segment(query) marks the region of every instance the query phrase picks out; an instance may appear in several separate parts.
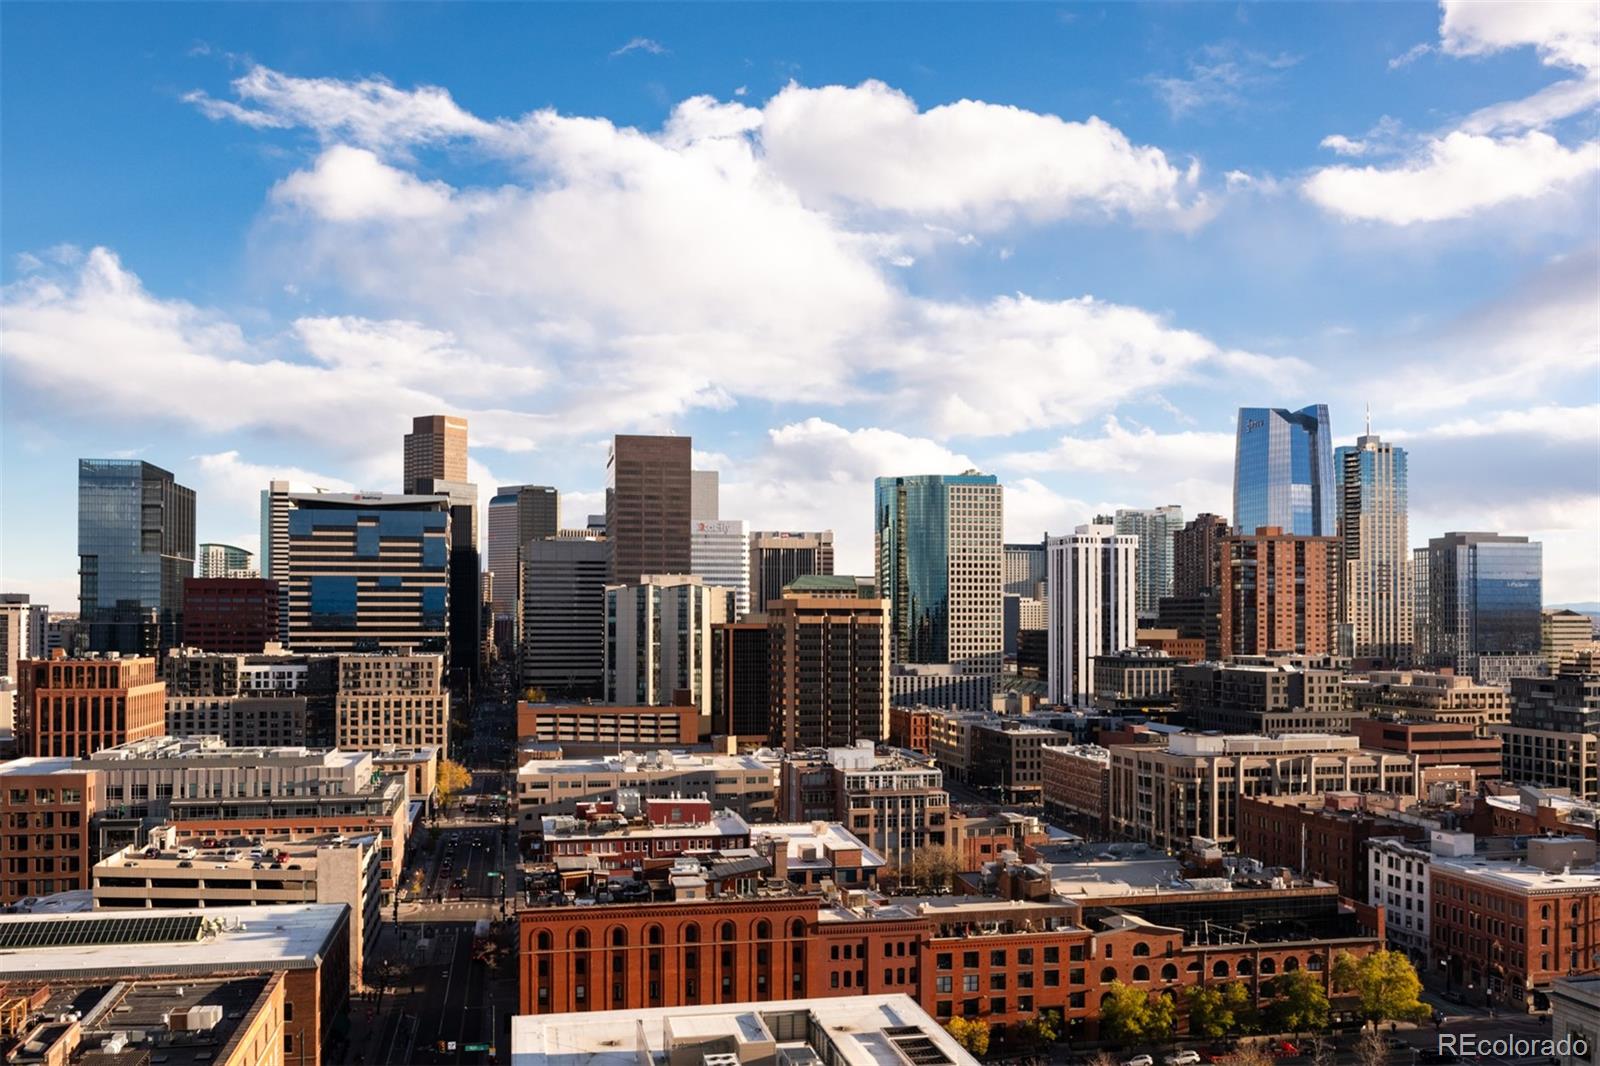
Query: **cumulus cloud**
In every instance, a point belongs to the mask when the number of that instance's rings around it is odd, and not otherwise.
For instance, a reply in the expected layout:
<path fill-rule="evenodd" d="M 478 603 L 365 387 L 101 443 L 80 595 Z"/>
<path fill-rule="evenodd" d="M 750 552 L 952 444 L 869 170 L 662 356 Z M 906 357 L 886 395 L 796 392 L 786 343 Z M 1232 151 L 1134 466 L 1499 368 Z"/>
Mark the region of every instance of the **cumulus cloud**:
<path fill-rule="evenodd" d="M 1600 10 L 1588 0 L 1545 0 L 1536 4 L 1519 0 L 1442 0 L 1440 34 L 1442 48 L 1446 53 L 1461 56 L 1477 56 L 1520 47 L 1533 46 L 1545 64 L 1583 70 L 1600 67 Z"/>
<path fill-rule="evenodd" d="M 412 220 L 439 216 L 451 207 L 451 190 L 442 182 L 423 182 L 409 173 L 384 164 L 372 151 L 337 144 L 321 154 L 312 170 L 295 172 L 276 185 L 270 194 L 275 201 L 304 209 L 333 222 L 357 222 L 377 219 Z"/>

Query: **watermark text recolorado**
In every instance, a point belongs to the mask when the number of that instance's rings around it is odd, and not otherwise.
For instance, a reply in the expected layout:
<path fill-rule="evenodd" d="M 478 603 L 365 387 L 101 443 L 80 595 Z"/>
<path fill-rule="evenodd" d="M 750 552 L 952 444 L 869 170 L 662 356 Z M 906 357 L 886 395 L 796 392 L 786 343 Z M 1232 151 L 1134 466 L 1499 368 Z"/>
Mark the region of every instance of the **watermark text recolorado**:
<path fill-rule="evenodd" d="M 1569 1034 L 1560 1038 L 1511 1036 L 1483 1036 L 1473 1033 L 1440 1033 L 1438 1037 L 1438 1050 L 1464 1056 L 1487 1055 L 1501 1057 L 1572 1057 L 1587 1058 L 1589 1045 L 1582 1034 Z"/>

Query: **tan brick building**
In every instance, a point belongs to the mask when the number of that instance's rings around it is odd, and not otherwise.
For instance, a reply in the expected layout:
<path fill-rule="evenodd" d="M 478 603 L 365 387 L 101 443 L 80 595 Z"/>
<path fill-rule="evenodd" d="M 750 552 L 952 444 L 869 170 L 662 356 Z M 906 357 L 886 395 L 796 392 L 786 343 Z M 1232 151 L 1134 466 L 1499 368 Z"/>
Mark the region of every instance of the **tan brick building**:
<path fill-rule="evenodd" d="M 1327 654 L 1336 651 L 1337 619 L 1337 563 L 1339 548 L 1336 538 L 1286 534 L 1280 527 L 1264 526 L 1251 533 L 1218 538 L 1221 570 L 1220 646 L 1223 657 L 1280 653 Z"/>

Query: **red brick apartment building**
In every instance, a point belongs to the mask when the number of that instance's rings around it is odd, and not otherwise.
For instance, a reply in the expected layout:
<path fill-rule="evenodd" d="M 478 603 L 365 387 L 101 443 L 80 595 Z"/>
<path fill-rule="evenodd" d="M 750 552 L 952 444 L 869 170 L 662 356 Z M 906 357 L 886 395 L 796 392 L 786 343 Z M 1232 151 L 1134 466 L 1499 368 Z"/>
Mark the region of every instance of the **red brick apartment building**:
<path fill-rule="evenodd" d="M 9 905 L 25 898 L 90 887 L 90 821 L 95 807 L 90 773 L 73 769 L 72 760 L 55 758 L 24 758 L 0 763 L 0 904 Z"/>
<path fill-rule="evenodd" d="M 189 578 L 184 581 L 183 643 L 187 646 L 217 653 L 261 653 L 268 642 L 279 640 L 279 587 L 277 581 L 255 578 Z"/>
<path fill-rule="evenodd" d="M 165 734 L 165 684 L 157 679 L 155 659 L 146 657 L 70 659 L 58 648 L 49 660 L 30 660 L 19 664 L 19 687 L 16 703 L 16 734 L 22 754 L 47 757 L 84 757 L 100 749 Z"/>
<path fill-rule="evenodd" d="M 1237 837 L 1239 854 L 1260 860 L 1264 865 L 1287 867 L 1309 877 L 1330 881 L 1338 886 L 1341 895 L 1351 899 L 1365 899 L 1368 885 L 1367 842 L 1373 836 L 1396 836 L 1411 840 L 1426 840 L 1427 833 L 1421 827 L 1378 818 L 1361 810 L 1361 797 L 1351 793 L 1330 793 L 1308 796 L 1242 796 L 1239 800 Z"/>

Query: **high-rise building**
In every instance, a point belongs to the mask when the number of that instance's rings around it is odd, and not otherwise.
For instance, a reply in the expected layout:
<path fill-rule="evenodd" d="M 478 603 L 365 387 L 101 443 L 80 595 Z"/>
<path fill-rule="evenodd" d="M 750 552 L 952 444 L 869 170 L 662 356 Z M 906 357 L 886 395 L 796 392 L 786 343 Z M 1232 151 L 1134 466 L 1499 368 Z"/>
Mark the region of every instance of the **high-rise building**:
<path fill-rule="evenodd" d="M 1523 536 L 1508 536 L 1490 532 L 1452 532 L 1429 540 L 1427 549 L 1417 551 L 1419 597 L 1425 597 L 1418 653 L 1425 665 L 1446 666 L 1485 682 L 1496 682 L 1519 673 L 1534 675 L 1544 672 L 1541 625 L 1542 597 L 1542 545 Z"/>
<path fill-rule="evenodd" d="M 1338 540 L 1333 537 L 1298 536 L 1273 527 L 1263 527 L 1248 535 L 1231 535 L 1219 541 L 1222 570 L 1219 635 L 1222 658 L 1250 655 L 1296 654 L 1319 655 L 1336 653 Z"/>
<path fill-rule="evenodd" d="M 1173 589 L 1171 595 L 1183 598 L 1208 595 L 1220 588 L 1220 559 L 1217 540 L 1229 533 L 1227 519 L 1210 513 L 1201 513 L 1173 534 Z"/>
<path fill-rule="evenodd" d="M 691 441 L 690 437 L 617 435 L 608 456 L 605 527 L 612 554 L 610 575 L 612 584 L 637 584 L 647 574 L 688 574 L 692 572 L 691 532 Z"/>
<path fill-rule="evenodd" d="M 420 493 L 444 498 L 448 502 L 450 518 L 449 551 L 449 672 L 451 684 L 457 686 L 477 679 L 482 651 L 482 577 L 477 486 L 471 483 L 422 478 L 415 483 Z"/>
<path fill-rule="evenodd" d="M 889 601 L 864 592 L 862 583 L 853 577 L 817 575 L 798 579 L 767 607 L 771 741 L 792 752 L 806 747 L 849 746 L 860 740 L 880 740 L 888 737 L 889 685 Z"/>
<path fill-rule="evenodd" d="M 540 688 L 553 698 L 576 699 L 601 697 L 604 691 L 606 627 L 606 589 L 610 550 L 604 538 L 562 538 L 528 541 L 524 546 L 524 589 L 521 669 L 523 686 Z"/>
<path fill-rule="evenodd" d="M 251 578 L 259 576 L 256 571 L 254 555 L 248 550 L 231 545 L 215 543 L 203 543 L 198 546 L 196 576 L 200 578 Z"/>
<path fill-rule="evenodd" d="M 292 494 L 289 531 L 290 645 L 297 651 L 373 651 L 406 648 L 427 652 L 447 651 L 449 624 L 451 506 L 448 499 L 434 495 L 330 494 Z"/>
<path fill-rule="evenodd" d="M 291 497 L 291 484 L 285 480 L 272 480 L 260 496 L 261 531 L 260 536 L 260 555 L 263 578 L 277 581 L 279 596 L 278 622 L 280 643 L 287 645 L 289 620 L 288 597 L 288 536 L 289 514 L 294 507 Z"/>
<path fill-rule="evenodd" d="M 466 419 L 452 416 L 433 415 L 413 418 L 413 431 L 404 436 L 404 471 L 402 487 L 405 494 L 417 494 L 422 491 L 416 486 L 424 479 L 450 481 L 464 483 L 468 481 L 468 424 Z"/>
<path fill-rule="evenodd" d="M 768 602 L 781 596 L 783 588 L 798 578 L 804 576 L 833 574 L 833 534 L 831 530 L 811 532 L 791 532 L 765 531 L 751 532 L 749 540 L 749 576 L 751 588 L 750 602 L 754 611 L 763 612 Z"/>
<path fill-rule="evenodd" d="M 702 578 L 705 584 L 732 589 L 735 596 L 735 618 L 743 618 L 751 610 L 748 537 L 744 520 L 698 520 L 692 523 L 691 540 L 692 572 Z"/>
<path fill-rule="evenodd" d="M 1596 638 L 1594 617 L 1568 609 L 1551 609 L 1542 611 L 1541 624 L 1541 651 L 1551 672 L 1558 672 L 1564 663 L 1572 659 L 1577 651 L 1593 644 Z"/>
<path fill-rule="evenodd" d="M 1153 619 L 1157 616 L 1160 598 L 1173 595 L 1174 573 L 1173 536 L 1184 527 L 1182 509 L 1179 505 L 1167 505 L 1149 509 L 1118 509 L 1115 514 L 1114 527 L 1117 534 L 1138 537 L 1136 610 L 1140 618 Z"/>
<path fill-rule="evenodd" d="M 720 519 L 720 477 L 718 471 L 692 470 L 691 475 L 691 520 L 695 522 L 714 522 Z"/>
<path fill-rule="evenodd" d="M 1047 538 L 1046 549 L 1048 566 L 1047 601 L 1048 694 L 1053 703 L 1087 706 L 1093 701 L 1093 658 L 1136 646 L 1137 536 L 1116 534 L 1112 524 L 1079 525 L 1072 535 Z"/>
<path fill-rule="evenodd" d="M 1381 659 L 1391 664 L 1410 660 L 1413 644 L 1413 579 L 1407 520 L 1407 450 L 1382 441 L 1371 433 L 1359 437 L 1355 446 L 1337 448 L 1334 461 L 1340 479 L 1338 532 L 1344 564 L 1339 585 L 1339 619 L 1345 652 L 1355 657 Z"/>
<path fill-rule="evenodd" d="M 557 536 L 559 532 L 559 493 L 554 487 L 537 485 L 500 486 L 488 506 L 488 568 L 496 576 L 492 605 L 495 617 L 511 619 L 512 644 L 520 641 L 520 625 L 523 590 L 523 548 L 528 542 Z"/>
<path fill-rule="evenodd" d="M 180 636 L 184 579 L 193 576 L 195 551 L 195 492 L 176 483 L 172 473 L 140 460 L 86 459 L 79 460 L 78 552 L 80 561 L 80 622 L 88 626 L 90 650 L 153 655 L 176 643 Z"/>
<path fill-rule="evenodd" d="M 48 660 L 31 660 L 21 670 L 16 705 L 16 736 L 24 755 L 55 757 L 84 757 L 95 751 L 128 741 L 163 735 L 165 731 L 165 686 L 157 677 L 155 659 L 139 657 L 72 659 L 59 652 Z"/>
<path fill-rule="evenodd" d="M 712 625 L 731 621 L 733 590 L 706 585 L 695 575 L 646 575 L 639 584 L 606 586 L 605 629 L 605 700 L 614 703 L 657 705 L 686 702 L 700 708 L 703 735 L 709 730 L 710 686 L 715 682 L 712 666 Z"/>
<path fill-rule="evenodd" d="M 1045 582 L 1047 569 L 1045 545 L 1042 539 L 1039 543 L 1004 544 L 1004 593 L 1027 598 L 1040 598 L 1039 586 Z"/>
<path fill-rule="evenodd" d="M 30 646 L 30 596 L 24 593 L 0 593 L 0 676 L 16 679 L 18 663 L 31 657 Z"/>
<path fill-rule="evenodd" d="M 713 735 L 734 736 L 741 740 L 764 744 L 770 736 L 769 633 L 766 615 L 759 614 L 742 620 L 713 626 L 713 667 L 716 681 L 711 688 L 711 731 Z"/>
<path fill-rule="evenodd" d="M 1003 490 L 995 476 L 969 471 L 963 474 L 884 477 L 876 479 L 875 540 L 877 590 L 890 603 L 891 661 L 898 663 L 948 663 L 965 673 L 994 675 L 1000 673 L 1003 651 Z"/>
<path fill-rule="evenodd" d="M 1318 404 L 1297 411 L 1263 408 L 1240 408 L 1238 415 L 1234 480 L 1233 531 L 1247 533 L 1269 525 L 1300 536 L 1334 536 L 1337 530 L 1337 505 L 1331 434 L 1327 406 Z"/>
<path fill-rule="evenodd" d="M 261 653 L 268 642 L 277 643 L 279 627 L 279 593 L 276 581 L 258 578 L 219 578 L 188 578 L 185 583 L 185 609 L 182 632 L 183 646 L 221 653 Z"/>

